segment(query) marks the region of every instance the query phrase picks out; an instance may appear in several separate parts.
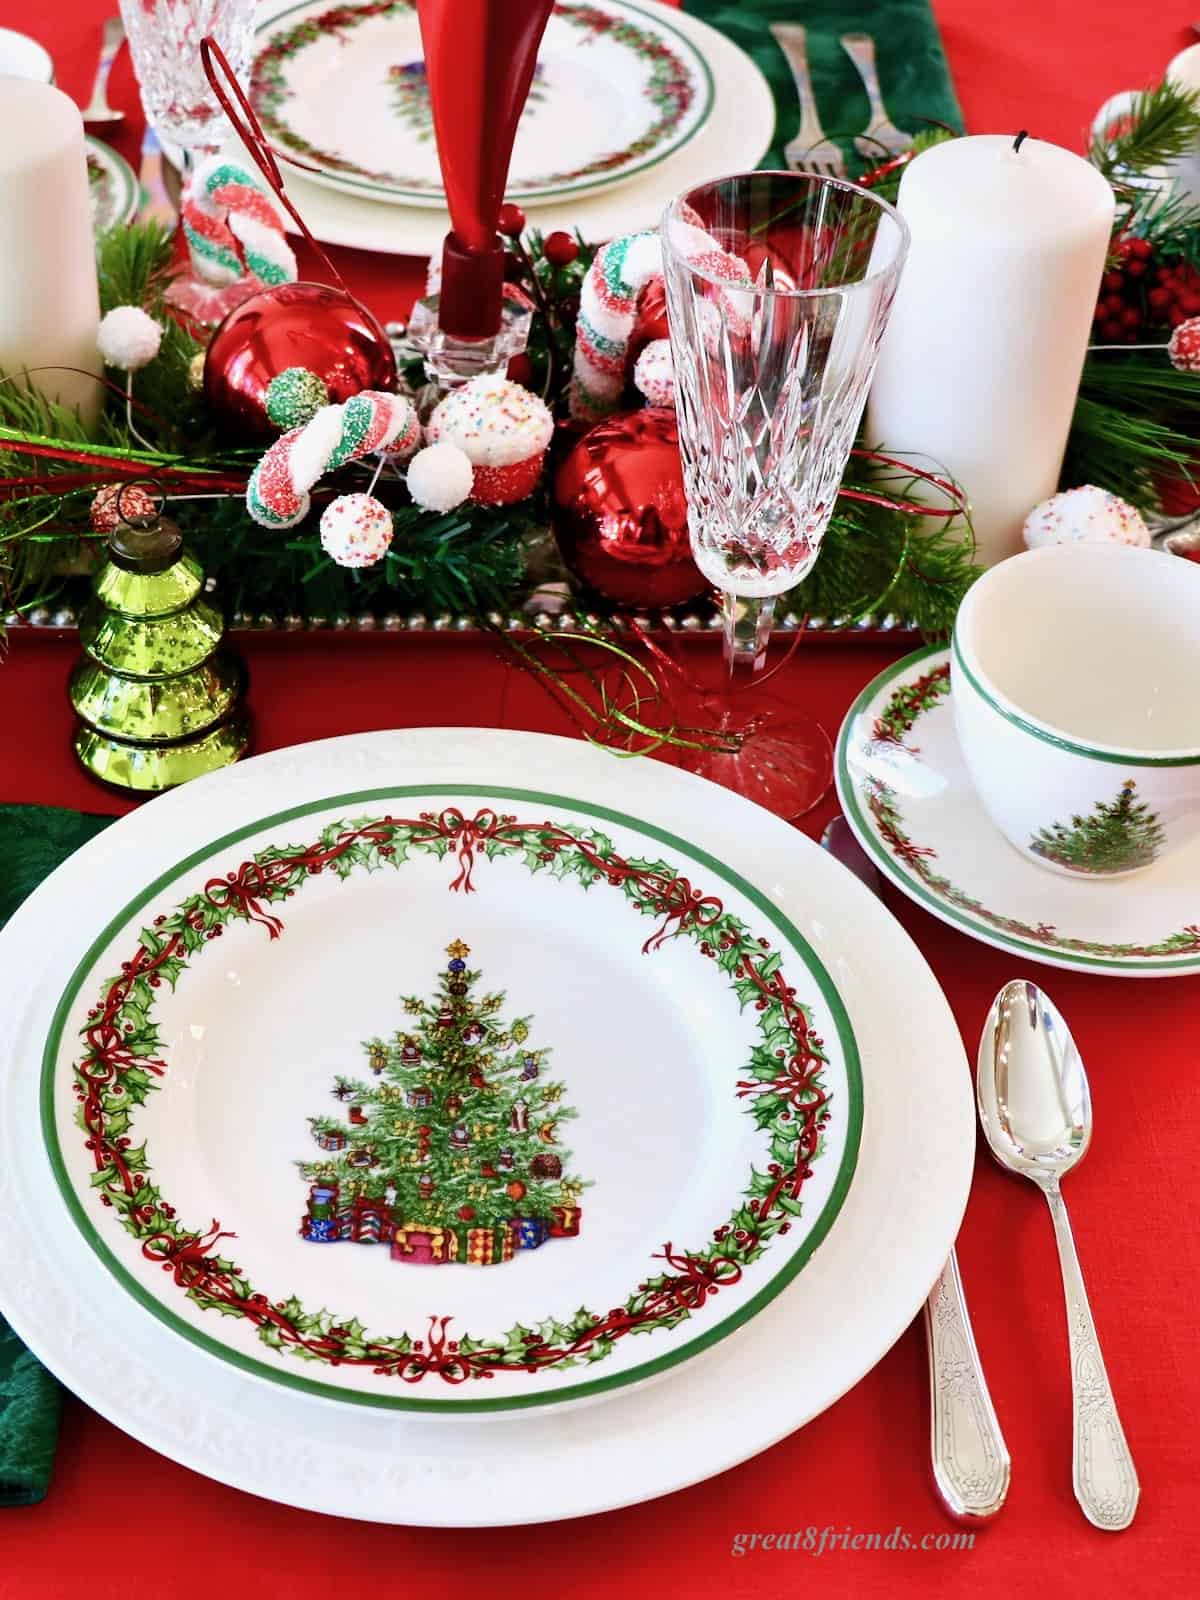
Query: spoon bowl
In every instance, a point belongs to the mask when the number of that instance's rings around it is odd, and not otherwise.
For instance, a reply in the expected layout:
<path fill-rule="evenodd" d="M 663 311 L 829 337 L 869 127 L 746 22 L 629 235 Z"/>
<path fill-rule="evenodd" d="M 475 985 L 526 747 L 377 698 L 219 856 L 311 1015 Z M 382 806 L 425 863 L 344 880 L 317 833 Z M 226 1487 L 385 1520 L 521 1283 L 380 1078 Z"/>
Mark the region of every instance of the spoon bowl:
<path fill-rule="evenodd" d="M 1064 1018 L 1046 994 L 1034 983 L 1018 979 L 1005 985 L 994 1001 L 981 1041 L 977 1087 L 980 1122 L 993 1155 L 1001 1166 L 1041 1184 L 1058 1181 L 1084 1158 L 1092 1136 L 1092 1115 L 1090 1091 L 1083 1061 Z"/>

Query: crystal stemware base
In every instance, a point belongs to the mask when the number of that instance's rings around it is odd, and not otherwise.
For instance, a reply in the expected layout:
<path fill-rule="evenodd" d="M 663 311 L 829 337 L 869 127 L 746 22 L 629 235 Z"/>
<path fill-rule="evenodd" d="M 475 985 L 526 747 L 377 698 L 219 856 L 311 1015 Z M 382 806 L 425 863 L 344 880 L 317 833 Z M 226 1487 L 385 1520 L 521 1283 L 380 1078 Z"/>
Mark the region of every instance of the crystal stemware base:
<path fill-rule="evenodd" d="M 833 776 L 832 743 L 823 728 L 814 720 L 798 713 L 746 704 L 744 696 L 734 695 L 721 705 L 713 730 L 721 734 L 728 747 L 688 751 L 679 764 L 695 774 L 736 792 L 786 820 L 795 820 L 813 809 L 829 791 Z"/>

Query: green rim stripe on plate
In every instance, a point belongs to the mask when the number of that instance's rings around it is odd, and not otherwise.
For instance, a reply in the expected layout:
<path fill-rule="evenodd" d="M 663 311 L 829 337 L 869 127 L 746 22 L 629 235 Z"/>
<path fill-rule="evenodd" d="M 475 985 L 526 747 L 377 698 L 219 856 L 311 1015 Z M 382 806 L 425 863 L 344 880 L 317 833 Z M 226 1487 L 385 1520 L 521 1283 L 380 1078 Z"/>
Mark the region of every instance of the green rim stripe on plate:
<path fill-rule="evenodd" d="M 952 643 L 954 662 L 972 687 L 990 708 L 1015 727 L 1065 752 L 1081 755 L 1094 760 L 1123 766 L 1165 768 L 1190 766 L 1200 764 L 1200 755 L 1184 756 L 1139 756 L 1100 749 L 1054 733 L 1001 704 L 981 683 L 965 662 L 956 634 Z"/>
<path fill-rule="evenodd" d="M 578 195 L 581 199 L 595 191 L 643 174 L 675 154 L 692 141 L 707 124 L 712 114 L 715 100 L 715 83 L 710 65 L 697 44 L 665 17 L 649 12 L 627 0 L 620 0 L 621 8 L 645 18 L 661 31 L 676 36 L 699 67 L 704 87 L 703 110 L 691 130 L 668 148 L 638 164 L 626 167 L 608 177 L 589 178 L 577 185 L 516 191 L 516 197 L 524 203 L 540 202 L 560 197 Z M 413 190 L 352 178 L 309 165 L 275 145 L 273 152 L 278 158 L 310 177 L 320 177 L 337 188 L 356 189 L 371 194 L 426 201 L 437 198 L 437 190 Z M 278 23 L 295 12 L 313 9 L 320 0 L 299 0 L 298 4 L 264 18 L 255 31 L 255 40 L 273 30 Z"/>
<path fill-rule="evenodd" d="M 705 851 L 664 830 L 607 807 L 586 804 L 566 796 L 503 786 L 448 783 L 394 786 L 326 797 L 251 822 L 201 847 L 156 878 L 109 921 L 78 963 L 56 1008 L 43 1054 L 40 1090 L 41 1132 L 60 1193 L 80 1233 L 109 1271 L 143 1308 L 190 1342 L 245 1372 L 305 1393 L 367 1407 L 418 1412 L 503 1412 L 554 1404 L 627 1386 L 677 1365 L 724 1339 L 770 1303 L 798 1274 L 830 1230 L 844 1202 L 854 1174 L 861 1139 L 863 1107 L 861 1067 L 850 1021 L 835 985 L 811 946 L 788 918 L 744 878 Z M 55 1074 L 67 1017 L 100 954 L 147 904 L 190 870 L 245 838 L 319 812 L 400 798 L 467 796 L 516 800 L 570 811 L 620 825 L 682 853 L 737 890 L 776 928 L 800 959 L 831 1013 L 844 1059 L 848 1093 L 846 1141 L 838 1173 L 819 1217 L 791 1258 L 747 1302 L 685 1345 L 612 1375 L 528 1395 L 480 1401 L 425 1400 L 414 1397 L 377 1395 L 333 1386 L 286 1372 L 218 1342 L 154 1298 L 115 1255 L 85 1210 L 66 1169 L 55 1116 Z"/>
<path fill-rule="evenodd" d="M 1018 939 L 967 915 L 926 888 L 885 848 L 859 801 L 859 790 L 849 767 L 849 751 L 858 723 L 891 682 L 933 656 L 951 654 L 946 646 L 934 644 L 909 654 L 872 680 L 852 704 L 846 716 L 837 741 L 836 764 L 839 799 L 859 841 L 874 858 L 889 879 L 947 923 L 958 925 L 994 948 L 1020 952 L 1089 970 L 1145 971 L 1190 969 L 1196 965 L 1194 955 L 1157 961 L 1089 956 Z"/>

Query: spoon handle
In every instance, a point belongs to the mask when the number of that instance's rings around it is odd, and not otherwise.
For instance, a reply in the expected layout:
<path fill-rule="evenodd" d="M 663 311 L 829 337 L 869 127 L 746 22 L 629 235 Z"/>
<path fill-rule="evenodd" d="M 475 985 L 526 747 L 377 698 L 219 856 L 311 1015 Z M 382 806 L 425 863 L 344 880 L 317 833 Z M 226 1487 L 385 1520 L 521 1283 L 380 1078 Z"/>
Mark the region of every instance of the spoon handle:
<path fill-rule="evenodd" d="M 1131 1525 L 1141 1489 L 1107 1376 L 1063 1198 L 1057 1183 L 1044 1188 L 1053 1221 L 1065 1293 L 1073 1385 L 1073 1481 L 1075 1495 L 1087 1519 L 1100 1529 L 1117 1532 Z"/>
<path fill-rule="evenodd" d="M 924 1306 L 930 1373 L 932 1465 L 936 1487 L 945 1507 L 957 1518 L 974 1521 L 992 1517 L 1002 1508 L 1009 1488 L 1010 1458 L 991 1400 L 973 1334 L 955 1254 L 953 1249 Z"/>

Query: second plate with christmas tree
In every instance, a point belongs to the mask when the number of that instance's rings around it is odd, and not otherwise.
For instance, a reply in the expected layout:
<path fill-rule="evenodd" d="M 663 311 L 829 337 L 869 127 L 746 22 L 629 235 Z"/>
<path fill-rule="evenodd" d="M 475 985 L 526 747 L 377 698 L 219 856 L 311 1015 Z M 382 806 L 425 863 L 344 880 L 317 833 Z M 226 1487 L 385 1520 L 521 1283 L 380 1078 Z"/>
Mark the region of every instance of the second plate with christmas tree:
<path fill-rule="evenodd" d="M 853 1178 L 863 1113 L 856 1045 L 835 985 L 801 935 L 761 891 L 679 836 L 561 795 L 469 786 L 412 786 L 339 795 L 248 823 L 144 887 L 98 936 L 63 994 L 44 1056 L 43 1128 L 60 1187 L 77 1225 L 120 1283 L 159 1319 L 218 1358 L 277 1384 L 360 1405 L 432 1411 L 502 1411 L 574 1400 L 648 1378 L 696 1354 L 746 1322 L 796 1276 L 831 1227 Z"/>

